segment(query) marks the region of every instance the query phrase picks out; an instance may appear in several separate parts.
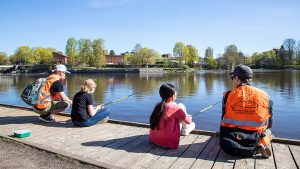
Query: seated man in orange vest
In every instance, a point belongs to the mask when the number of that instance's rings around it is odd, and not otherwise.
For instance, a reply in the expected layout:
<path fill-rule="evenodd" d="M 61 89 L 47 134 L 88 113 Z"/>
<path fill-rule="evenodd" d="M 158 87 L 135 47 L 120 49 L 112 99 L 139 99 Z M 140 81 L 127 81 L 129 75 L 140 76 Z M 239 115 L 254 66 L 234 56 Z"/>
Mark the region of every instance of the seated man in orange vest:
<path fill-rule="evenodd" d="M 265 158 L 269 158 L 271 155 L 269 145 L 273 136 L 269 128 L 272 128 L 272 107 L 273 103 L 270 99 L 267 93 L 250 85 L 253 75 L 251 68 L 245 65 L 238 65 L 231 74 L 231 78 L 235 88 L 231 91 L 225 92 L 223 98 L 223 103 L 221 124 L 220 131 L 220 147 L 226 152 L 230 154 L 251 157 L 255 154 L 260 154 Z"/>
<path fill-rule="evenodd" d="M 52 115 L 57 113 L 62 112 L 68 108 L 69 108 L 72 103 L 72 100 L 71 100 L 65 95 L 62 81 L 65 80 L 65 73 L 71 73 L 67 70 L 65 65 L 60 64 L 55 66 L 54 70 L 52 70 L 53 73 L 49 76 L 48 77 L 46 82 L 42 87 L 42 89 L 38 96 L 39 97 L 38 99 L 39 103 L 34 105 L 34 111 L 39 114 L 41 114 L 39 118 L 41 120 L 45 122 L 54 122 L 55 120 Z"/>

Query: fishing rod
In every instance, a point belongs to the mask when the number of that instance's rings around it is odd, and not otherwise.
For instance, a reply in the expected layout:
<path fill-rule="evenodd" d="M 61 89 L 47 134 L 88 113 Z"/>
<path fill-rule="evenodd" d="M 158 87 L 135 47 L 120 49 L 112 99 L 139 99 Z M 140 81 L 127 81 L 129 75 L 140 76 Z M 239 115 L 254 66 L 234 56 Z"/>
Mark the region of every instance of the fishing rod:
<path fill-rule="evenodd" d="M 117 102 L 130 97 L 131 96 L 138 94 L 139 92 L 138 93 L 134 93 L 120 98 L 114 100 L 103 104 L 103 106 L 104 106 Z"/>
<path fill-rule="evenodd" d="M 201 110 L 200 111 L 200 112 L 194 114 L 193 117 L 194 117 L 205 111 L 218 104 L 222 102 L 223 101 L 219 101 L 215 103 L 211 105 L 210 105 L 207 107 Z"/>
<path fill-rule="evenodd" d="M 129 97 L 137 94 L 138 93 L 134 93 L 132 94 L 131 94 L 127 96 L 122 97 L 107 103 L 104 103 L 103 106 L 105 106 L 116 102 L 120 101 Z"/>

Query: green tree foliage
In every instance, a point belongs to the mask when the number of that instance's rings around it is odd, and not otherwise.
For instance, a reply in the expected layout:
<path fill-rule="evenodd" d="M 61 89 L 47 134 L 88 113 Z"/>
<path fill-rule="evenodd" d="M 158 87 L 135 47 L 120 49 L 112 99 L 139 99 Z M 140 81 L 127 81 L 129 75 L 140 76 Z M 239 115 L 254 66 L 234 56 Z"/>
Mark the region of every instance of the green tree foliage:
<path fill-rule="evenodd" d="M 68 58 L 68 64 L 71 66 L 77 65 L 76 66 L 79 64 L 75 61 L 79 60 L 78 55 L 77 47 L 78 45 L 78 41 L 74 38 L 72 37 L 67 40 L 67 43 L 65 51 Z"/>
<path fill-rule="evenodd" d="M 80 39 L 79 42 L 79 64 L 81 65 L 88 64 L 86 63 L 91 64 L 91 63 L 93 59 L 93 51 L 92 44 L 91 40 L 87 39 Z"/>
<path fill-rule="evenodd" d="M 31 50 L 29 46 L 22 46 L 18 48 L 17 49 L 14 54 L 11 58 L 12 59 L 10 59 L 12 63 L 21 64 L 28 64 L 33 63 L 35 62 L 33 56 L 32 58 Z"/>
<path fill-rule="evenodd" d="M 218 63 L 217 62 L 213 57 L 210 56 L 206 58 L 207 68 L 210 69 L 216 69 L 218 67 Z"/>
<path fill-rule="evenodd" d="M 253 65 L 257 68 L 280 68 L 281 66 L 281 61 L 279 57 L 280 56 L 277 56 L 274 50 L 270 50 L 270 51 L 259 53 L 254 53 L 252 57 L 252 65 Z"/>
<path fill-rule="evenodd" d="M 35 61 L 32 63 L 37 64 L 52 64 L 56 61 L 55 60 L 52 54 L 55 50 L 54 48 L 48 48 L 36 47 L 38 48 L 33 48 L 32 51 L 32 57 L 33 57 Z"/>
<path fill-rule="evenodd" d="M 9 63 L 9 59 L 7 53 L 3 52 L 0 52 L 0 65 L 5 65 Z"/>
<path fill-rule="evenodd" d="M 198 49 L 195 47 L 191 45 L 187 45 L 188 52 L 187 63 L 190 65 L 194 65 L 194 64 L 199 62 L 199 58 Z"/>
<path fill-rule="evenodd" d="M 213 57 L 213 49 L 211 47 L 207 47 L 207 49 L 205 51 L 205 58 L 212 57 Z"/>
<path fill-rule="evenodd" d="M 106 51 L 104 47 L 104 40 L 99 38 L 100 39 L 95 39 L 92 44 L 93 52 L 93 54 L 90 60 L 90 66 L 97 66 L 95 67 L 105 66 L 106 62 L 105 55 L 106 55 Z"/>
<path fill-rule="evenodd" d="M 145 65 L 154 64 L 160 57 L 159 53 L 155 51 L 153 49 L 143 48 L 139 49 L 141 50 L 136 51 L 133 55 L 134 58 L 133 61 L 140 65 Z"/>
<path fill-rule="evenodd" d="M 176 42 L 176 43 L 173 49 L 173 56 L 177 58 L 180 64 L 183 62 L 185 54 L 186 47 L 184 43 L 182 42 Z"/>
<path fill-rule="evenodd" d="M 129 64 L 133 64 L 134 63 L 133 58 L 134 60 L 134 57 L 132 53 L 125 53 L 124 56 L 124 64 L 127 64 L 125 65 Z"/>
<path fill-rule="evenodd" d="M 236 45 L 232 44 L 233 45 L 230 45 L 226 47 L 225 48 L 225 52 L 223 56 L 225 61 L 226 67 L 233 70 L 236 65 L 241 62 L 239 59 L 238 47 L 237 49 Z"/>
<path fill-rule="evenodd" d="M 115 54 L 114 50 L 110 50 L 110 54 L 109 52 L 110 55 L 115 55 Z"/>

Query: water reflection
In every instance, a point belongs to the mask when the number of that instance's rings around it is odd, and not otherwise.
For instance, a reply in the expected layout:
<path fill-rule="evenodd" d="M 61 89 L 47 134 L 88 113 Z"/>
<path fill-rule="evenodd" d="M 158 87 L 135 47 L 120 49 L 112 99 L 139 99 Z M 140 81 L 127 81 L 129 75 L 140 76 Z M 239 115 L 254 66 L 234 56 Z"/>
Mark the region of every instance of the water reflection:
<path fill-rule="evenodd" d="M 75 74 L 69 75 L 64 83 L 67 95 L 72 98 L 74 94 L 80 90 L 80 87 L 86 79 L 90 78 L 95 80 L 97 87 L 93 97 L 97 103 L 106 103 L 121 97 L 136 93 L 136 95 L 109 106 L 112 114 L 112 118 L 147 123 L 154 104 L 160 101 L 158 90 L 161 84 L 166 83 L 171 83 L 175 85 L 178 91 L 178 97 L 177 102 L 181 102 L 186 105 L 190 114 L 193 114 L 208 106 L 221 100 L 223 91 L 231 90 L 233 86 L 230 78 L 227 72 L 200 72 L 189 74 L 160 74 L 156 75 L 146 74 Z M 275 135 L 283 137 L 296 138 L 300 139 L 300 115 L 298 110 L 300 107 L 300 71 L 273 71 L 271 72 L 255 72 L 253 80 L 253 85 L 266 91 L 274 101 L 274 108 L 275 118 L 274 131 Z M 26 106 L 19 97 L 25 85 L 40 77 L 40 75 L 18 75 L 12 76 L 0 75 L 0 103 L 12 104 Z M 221 112 L 221 103 L 194 118 L 199 129 L 218 130 L 219 123 Z"/>

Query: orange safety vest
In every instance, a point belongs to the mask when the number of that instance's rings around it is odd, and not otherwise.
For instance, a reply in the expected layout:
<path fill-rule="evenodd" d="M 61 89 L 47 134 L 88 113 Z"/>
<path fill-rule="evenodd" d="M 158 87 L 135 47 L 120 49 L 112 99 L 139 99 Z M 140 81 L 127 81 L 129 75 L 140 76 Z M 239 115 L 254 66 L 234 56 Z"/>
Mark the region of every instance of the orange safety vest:
<path fill-rule="evenodd" d="M 43 109 L 47 108 L 52 100 L 60 100 L 60 96 L 58 92 L 55 92 L 53 96 L 52 94 L 51 96 L 50 89 L 52 85 L 55 81 L 59 80 L 58 76 L 53 74 L 48 77 L 46 82 L 43 86 L 41 92 L 40 92 L 38 97 L 39 97 L 38 101 L 39 103 L 34 105 L 35 108 L 39 109 Z"/>
<path fill-rule="evenodd" d="M 243 85 L 236 88 L 232 91 L 229 94 L 224 108 L 225 112 L 221 122 L 221 126 L 256 131 L 260 134 L 266 129 L 268 125 L 268 121 L 270 117 L 269 108 L 269 103 L 268 94 L 265 92 L 249 85 Z M 224 98 L 226 94 L 224 91 Z"/>

